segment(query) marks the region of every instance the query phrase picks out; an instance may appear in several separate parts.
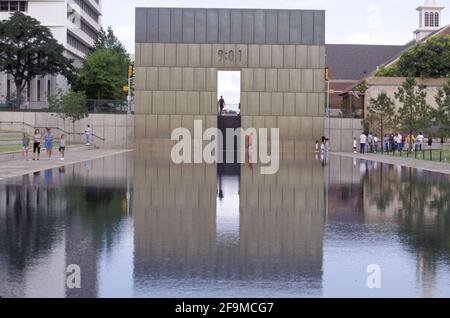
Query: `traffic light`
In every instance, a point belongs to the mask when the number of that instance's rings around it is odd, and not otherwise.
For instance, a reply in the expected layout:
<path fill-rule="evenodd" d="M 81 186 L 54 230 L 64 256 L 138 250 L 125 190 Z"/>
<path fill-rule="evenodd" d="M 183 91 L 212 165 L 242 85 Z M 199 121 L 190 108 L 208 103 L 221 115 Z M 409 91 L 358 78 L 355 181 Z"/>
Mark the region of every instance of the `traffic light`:
<path fill-rule="evenodd" d="M 330 81 L 330 71 L 329 67 L 326 67 L 325 70 L 325 81 Z"/>
<path fill-rule="evenodd" d="M 134 77 L 134 65 L 130 64 L 128 67 L 128 77 L 129 79 Z"/>

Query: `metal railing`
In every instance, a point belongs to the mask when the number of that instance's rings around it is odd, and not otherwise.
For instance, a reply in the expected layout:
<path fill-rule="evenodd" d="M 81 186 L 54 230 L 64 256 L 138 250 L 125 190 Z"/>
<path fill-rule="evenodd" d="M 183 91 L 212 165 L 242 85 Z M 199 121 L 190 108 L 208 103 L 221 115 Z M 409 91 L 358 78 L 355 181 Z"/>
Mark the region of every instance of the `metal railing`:
<path fill-rule="evenodd" d="M 86 107 L 89 113 L 118 114 L 127 114 L 128 108 L 127 101 L 109 100 L 86 100 Z M 22 103 L 21 107 L 17 108 L 13 100 L 0 101 L 0 111 L 6 111 L 29 112 L 49 112 L 48 105 L 46 101 L 40 102 L 26 102 Z M 131 112 L 134 113 L 134 104 L 132 101 L 131 108 Z"/>
<path fill-rule="evenodd" d="M 40 126 L 34 126 L 29 124 L 25 122 L 15 121 L 0 121 L 0 124 L 4 124 L 17 125 L 17 124 L 25 126 L 33 130 L 33 131 L 37 129 L 42 130 L 49 128 L 50 129 L 56 130 L 63 134 L 70 137 L 71 136 L 83 136 L 86 134 L 82 133 L 69 132 L 59 127 L 53 126 L 48 126 L 44 127 Z M 91 132 L 91 136 L 98 139 L 102 141 L 105 141 L 106 139 L 97 135 Z"/>

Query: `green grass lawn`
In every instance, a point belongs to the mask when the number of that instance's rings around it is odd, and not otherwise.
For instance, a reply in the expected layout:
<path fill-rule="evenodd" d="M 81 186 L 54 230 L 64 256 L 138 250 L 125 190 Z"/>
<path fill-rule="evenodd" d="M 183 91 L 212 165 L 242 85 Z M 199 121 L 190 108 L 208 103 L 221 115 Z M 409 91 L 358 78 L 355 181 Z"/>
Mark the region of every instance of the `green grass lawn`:
<path fill-rule="evenodd" d="M 15 151 L 20 151 L 22 148 L 23 147 L 19 144 L 13 144 L 11 145 L 0 145 L 0 153 L 10 152 Z"/>
<path fill-rule="evenodd" d="M 430 150 L 425 150 L 425 153 L 420 151 L 416 154 L 415 152 L 409 153 L 409 154 L 405 151 L 402 152 L 401 157 L 405 157 L 415 159 L 431 161 L 438 162 L 443 162 L 450 163 L 450 151 L 448 150 L 442 150 L 442 158 L 441 155 L 441 150 L 437 149 L 435 149 L 431 151 L 431 157 L 430 154 Z M 391 151 L 390 153 L 383 153 L 386 155 L 398 157 L 400 157 L 400 153 L 395 151 L 394 155 Z"/>

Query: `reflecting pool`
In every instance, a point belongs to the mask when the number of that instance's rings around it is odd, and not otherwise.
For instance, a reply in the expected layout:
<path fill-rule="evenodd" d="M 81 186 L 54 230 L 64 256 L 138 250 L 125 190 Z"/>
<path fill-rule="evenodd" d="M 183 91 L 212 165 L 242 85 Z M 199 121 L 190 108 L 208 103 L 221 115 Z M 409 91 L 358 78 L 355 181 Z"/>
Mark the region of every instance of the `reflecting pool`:
<path fill-rule="evenodd" d="M 0 296 L 5 297 L 348 297 L 450 297 L 450 176 L 418 170 L 334 156 L 327 158 L 310 154 L 285 154 L 276 175 L 261 175 L 258 165 L 241 165 L 173 164 L 167 158 L 141 153 L 126 153 L 83 163 L 6 180 L 0 182 Z M 81 270 L 81 288 L 68 288 L 66 268 L 72 264 L 79 265 Z M 380 270 L 381 288 L 368 288 L 368 265 L 376 265 Z"/>

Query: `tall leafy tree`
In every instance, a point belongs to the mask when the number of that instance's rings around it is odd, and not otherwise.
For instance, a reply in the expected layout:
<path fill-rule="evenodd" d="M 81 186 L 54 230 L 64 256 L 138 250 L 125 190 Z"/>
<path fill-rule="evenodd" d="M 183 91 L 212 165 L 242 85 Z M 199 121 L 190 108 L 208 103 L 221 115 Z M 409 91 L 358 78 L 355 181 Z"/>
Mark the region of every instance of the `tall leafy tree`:
<path fill-rule="evenodd" d="M 88 99 L 107 99 L 122 100 L 126 97 L 123 92 L 123 87 L 127 85 L 128 81 L 127 73 L 130 62 L 130 58 L 125 48 L 119 40 L 114 34 L 110 27 L 106 33 L 103 29 L 99 36 L 95 45 L 95 50 L 90 54 L 85 59 L 82 67 L 79 72 L 79 77 L 75 86 L 76 90 L 84 91 Z"/>
<path fill-rule="evenodd" d="M 398 69 L 400 76 L 423 77 L 439 78 L 444 77 L 448 77 L 450 73 L 450 35 L 442 35 L 440 36 L 436 36 L 431 38 L 425 42 L 417 44 L 402 55 L 398 63 Z"/>
<path fill-rule="evenodd" d="M 388 96 L 386 92 L 381 91 L 376 98 L 371 98 L 368 107 L 367 112 L 368 118 L 370 118 L 372 129 L 380 130 L 378 131 L 381 132 L 381 136 L 384 136 L 385 129 L 394 128 L 395 126 L 395 105 L 393 100 Z"/>
<path fill-rule="evenodd" d="M 75 70 L 71 60 L 64 56 L 64 47 L 57 42 L 53 37 L 49 29 L 41 25 L 39 21 L 20 12 L 15 12 L 9 19 L 0 21 L 0 70 L 13 76 L 16 88 L 16 107 L 20 107 L 22 94 L 28 82 L 38 76 L 61 74 L 65 76 L 70 82 L 74 80 Z"/>
<path fill-rule="evenodd" d="M 112 28 L 110 27 L 109 26 L 106 32 L 103 28 L 101 31 L 98 35 L 97 39 L 95 43 L 95 49 L 109 49 L 113 50 L 118 53 L 126 56 L 129 57 L 124 45 L 119 40 L 114 33 Z"/>
<path fill-rule="evenodd" d="M 434 111 L 435 117 L 435 122 L 439 127 L 439 132 L 441 136 L 446 136 L 446 137 L 450 136 L 450 78 L 447 83 L 439 90 L 435 98 L 438 108 Z"/>
<path fill-rule="evenodd" d="M 84 62 L 82 67 L 79 72 L 79 78 L 76 86 L 76 90 L 84 91 L 88 99 L 108 99 L 121 100 L 125 97 L 122 91 L 123 86 L 127 85 L 127 72 L 128 62 L 123 55 L 117 53 L 112 50 L 103 48 L 96 50 L 87 57 Z"/>
<path fill-rule="evenodd" d="M 405 131 L 415 133 L 431 126 L 432 122 L 432 112 L 431 107 L 427 104 L 426 99 L 427 95 L 426 90 L 426 86 L 421 84 L 419 86 L 415 78 L 409 77 L 404 81 L 395 94 L 395 96 L 403 105 L 398 109 L 398 113 L 396 117 L 396 120 Z"/>
<path fill-rule="evenodd" d="M 86 98 L 84 92 L 79 92 L 71 91 L 64 93 L 59 89 L 56 95 L 49 97 L 49 110 L 54 113 L 59 117 L 64 120 L 69 120 L 73 123 L 82 119 L 88 117 L 88 112 L 86 106 Z"/>

